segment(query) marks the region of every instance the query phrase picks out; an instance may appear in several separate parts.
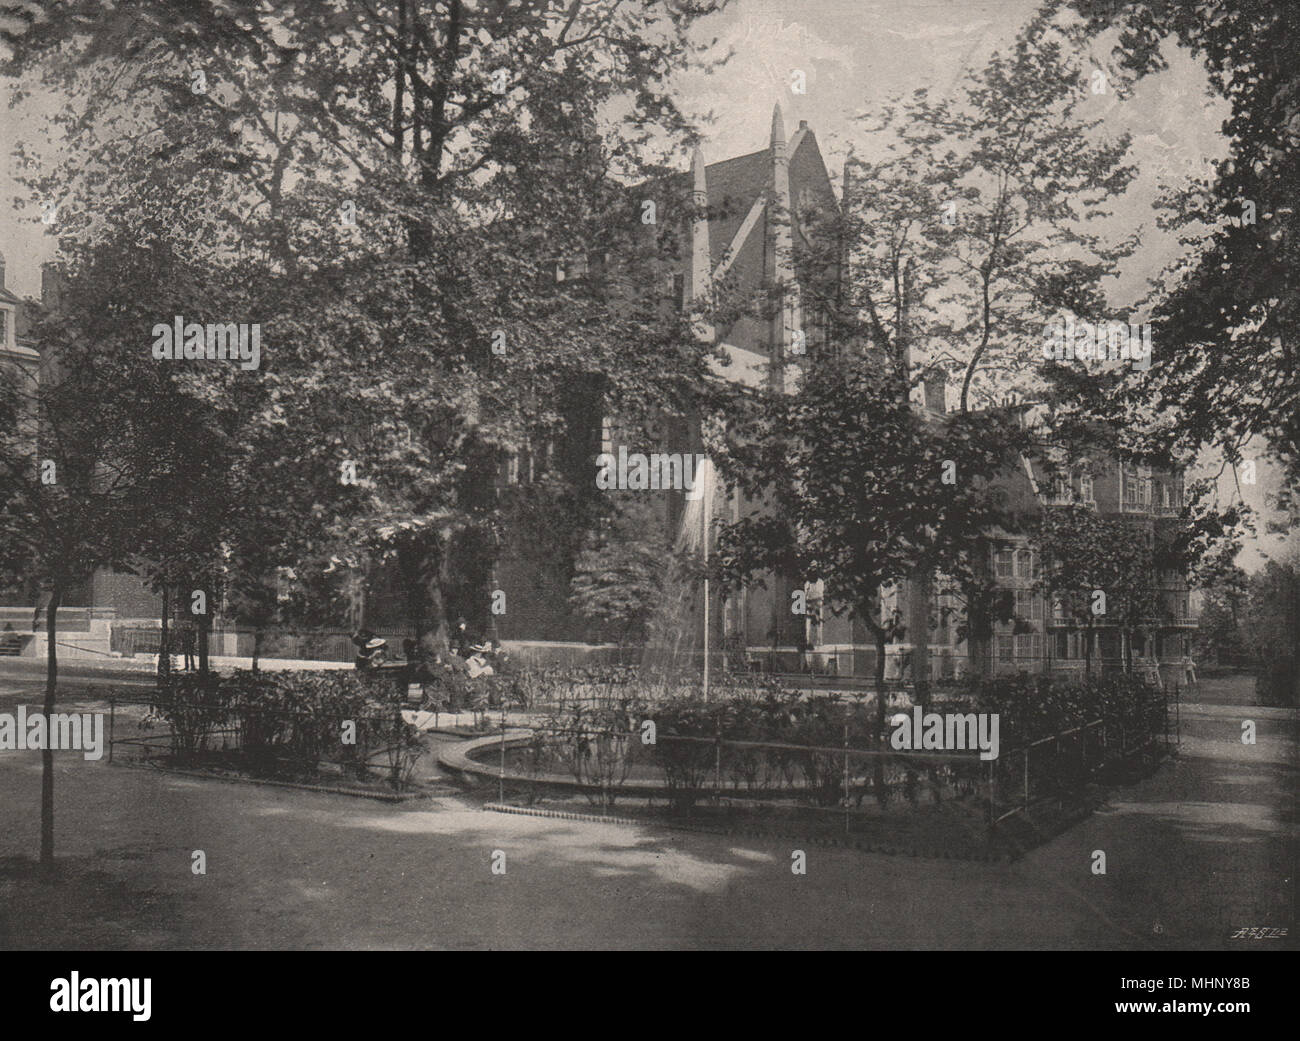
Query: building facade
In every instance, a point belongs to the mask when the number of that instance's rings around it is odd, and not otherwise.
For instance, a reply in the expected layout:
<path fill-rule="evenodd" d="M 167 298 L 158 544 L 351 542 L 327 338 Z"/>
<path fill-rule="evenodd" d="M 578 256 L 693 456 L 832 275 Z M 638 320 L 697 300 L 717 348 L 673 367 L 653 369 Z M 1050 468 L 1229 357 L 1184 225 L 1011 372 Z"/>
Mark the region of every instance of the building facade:
<path fill-rule="evenodd" d="M 1195 622 L 1184 575 L 1160 576 L 1161 611 L 1130 638 L 1104 621 L 1085 631 L 1045 594 L 1033 531 L 1042 512 L 1073 501 L 1108 516 L 1122 516 L 1150 532 L 1175 521 L 1183 506 L 1182 478 L 1102 459 L 1056 478 L 1042 462 L 1024 460 L 1001 480 L 1018 523 L 1016 532 L 996 531 L 974 552 L 991 580 L 1011 595 L 1015 620 L 997 623 L 988 641 L 965 639 L 961 600 L 941 576 L 921 576 L 881 593 L 881 615 L 908 618 L 908 640 L 887 647 L 886 677 L 902 681 L 922 673 L 937 681 L 973 672 L 1081 672 L 1087 664 L 1110 669 L 1125 659 L 1171 683 L 1186 681 Z M 689 198 L 687 212 L 664 208 L 682 227 L 680 256 L 665 259 L 660 272 L 668 297 L 685 309 L 723 284 L 768 304 L 742 314 L 726 328 L 699 328 L 725 359 L 713 367 L 715 378 L 755 388 L 788 388 L 804 357 L 832 346 L 796 272 L 795 252 L 812 247 L 819 216 L 836 215 L 840 207 L 814 133 L 804 121 L 788 136 L 778 106 L 765 149 L 709 164 L 698 148 L 678 182 L 658 186 L 665 199 Z M 607 635 L 571 607 L 569 595 L 577 544 L 556 547 L 556 530 L 580 535 L 581 496 L 595 491 L 596 460 L 633 436 L 605 407 L 597 382 L 574 386 L 560 409 L 565 418 L 563 435 L 523 444 L 502 459 L 495 489 L 506 518 L 501 536 L 491 544 L 469 539 L 451 550 L 465 565 L 445 592 L 448 617 L 466 616 L 474 629 L 543 656 L 582 658 Z M 841 676 L 871 677 L 875 671 L 875 642 L 860 620 L 826 611 L 822 587 L 793 576 L 769 575 L 736 593 L 711 589 L 706 613 L 701 590 L 690 590 L 680 624 L 689 631 L 683 645 L 699 664 L 706 614 L 713 667 L 819 672 Z M 157 624 L 161 601 L 134 576 L 98 571 L 64 611 L 70 622 L 84 605 L 87 654 L 100 654 L 118 646 L 109 631 Z M 394 640 L 407 634 L 401 583 L 389 567 L 370 574 L 366 625 Z M 662 417 L 638 442 L 671 453 L 707 454 L 702 417 Z M 6 364 L 39 365 L 39 353 L 20 336 L 22 303 L 4 288 L 0 265 L 0 315 L 7 338 L 0 339 Z M 680 490 L 653 491 L 658 519 L 670 541 L 699 513 Z M 548 514 L 542 507 L 541 486 L 556 473 L 579 492 L 569 515 Z M 234 619 L 217 616 L 212 653 L 247 653 L 252 639 Z M 736 521 L 757 505 L 718 486 L 707 507 L 720 520 Z M 923 380 L 915 406 L 937 419 L 945 412 L 945 389 L 940 379 Z M 557 259 L 555 279 L 596 276 L 606 259 Z M 33 605 L 30 589 L 4 591 L 8 612 L 25 614 L 29 636 Z M 791 594 L 802 588 L 809 611 L 803 616 L 791 612 Z M 495 615 L 489 607 L 495 593 L 505 593 L 506 611 Z"/>

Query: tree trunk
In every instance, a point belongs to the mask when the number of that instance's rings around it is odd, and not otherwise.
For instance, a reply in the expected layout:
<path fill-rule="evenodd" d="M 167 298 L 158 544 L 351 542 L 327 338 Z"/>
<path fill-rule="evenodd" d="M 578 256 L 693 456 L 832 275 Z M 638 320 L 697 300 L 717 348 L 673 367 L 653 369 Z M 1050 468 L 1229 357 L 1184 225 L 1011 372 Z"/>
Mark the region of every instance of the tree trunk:
<path fill-rule="evenodd" d="M 450 558 L 449 545 L 445 543 L 443 552 L 439 556 L 436 568 L 432 569 L 427 588 L 428 617 L 430 624 L 430 630 L 426 635 L 426 643 L 435 649 L 438 654 L 446 654 L 449 644 L 449 628 L 443 591 L 448 583 L 450 575 Z"/>
<path fill-rule="evenodd" d="M 263 639 L 264 632 L 262 627 L 259 625 L 254 628 L 251 667 L 251 671 L 255 673 L 259 671 L 259 663 L 260 649 Z"/>
<path fill-rule="evenodd" d="M 350 570 L 349 577 L 349 608 L 351 613 L 350 626 L 352 632 L 360 632 L 366 628 L 368 616 L 368 561 L 364 561 L 361 566 Z"/>
<path fill-rule="evenodd" d="M 54 866 L 54 764 L 49 731 L 55 713 L 57 681 L 57 634 L 56 617 L 63 593 L 61 584 L 56 581 L 52 587 L 47 609 L 46 627 L 47 639 L 47 675 L 43 709 L 47 728 L 45 746 L 42 750 L 40 861 L 41 867 L 48 873 Z"/>
<path fill-rule="evenodd" d="M 919 568 L 913 578 L 909 608 L 909 627 L 911 631 L 912 653 L 912 678 L 917 702 L 924 708 L 928 709 L 930 701 L 929 609 L 932 592 L 932 575 L 927 568 Z"/>
<path fill-rule="evenodd" d="M 873 745 L 876 752 L 882 752 L 884 748 L 882 740 L 885 728 L 886 708 L 885 670 L 886 636 L 885 629 L 881 626 L 866 622 L 867 627 L 875 637 L 876 657 L 874 675 L 876 698 L 874 736 Z M 878 804 L 883 809 L 886 803 L 885 788 L 885 766 L 883 756 L 878 754 L 873 757 L 873 787 Z M 869 610 L 862 612 L 863 619 L 870 619 Z"/>
<path fill-rule="evenodd" d="M 169 680 L 171 670 L 169 638 L 169 619 L 171 602 L 169 585 L 163 583 L 160 590 L 162 602 L 161 611 L 161 625 L 157 672 L 160 687 L 165 685 Z"/>
<path fill-rule="evenodd" d="M 208 640 L 211 603 L 210 597 L 206 597 L 204 605 L 204 612 L 199 617 L 199 623 L 197 629 L 197 650 L 201 685 L 203 689 L 207 689 L 209 681 L 209 644 Z"/>

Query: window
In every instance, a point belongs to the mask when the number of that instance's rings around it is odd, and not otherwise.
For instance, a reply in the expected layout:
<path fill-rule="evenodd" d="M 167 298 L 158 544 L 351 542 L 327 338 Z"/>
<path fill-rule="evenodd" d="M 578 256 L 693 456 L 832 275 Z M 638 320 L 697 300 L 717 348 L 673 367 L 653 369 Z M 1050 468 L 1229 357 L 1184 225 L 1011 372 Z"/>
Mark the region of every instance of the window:
<path fill-rule="evenodd" d="M 1122 502 L 1127 507 L 1137 507 L 1139 500 L 1138 480 L 1136 467 L 1130 464 L 1123 464 L 1121 468 Z"/>
<path fill-rule="evenodd" d="M 1031 634 L 1022 634 L 1015 636 L 1015 655 L 1017 659 L 1026 660 L 1040 660 L 1042 655 L 1041 635 L 1036 633 Z"/>
<path fill-rule="evenodd" d="M 1013 551 L 1009 548 L 1000 548 L 995 551 L 995 567 L 996 577 L 1001 578 L 1013 578 L 1013 566 L 1014 556 Z"/>
<path fill-rule="evenodd" d="M 1032 590 L 1016 590 L 1015 599 L 1015 612 L 1018 618 L 1029 621 L 1041 621 L 1043 616 L 1043 606 L 1042 601 Z"/>
<path fill-rule="evenodd" d="M 1015 577 L 1024 580 L 1033 580 L 1039 576 L 1039 565 L 1035 555 L 1030 549 L 1021 549 L 1016 552 L 1015 561 Z"/>
<path fill-rule="evenodd" d="M 1094 497 L 1093 482 L 1091 474 L 1086 470 L 1081 470 L 1079 477 L 1079 497 L 1082 502 L 1091 503 L 1095 501 Z"/>
<path fill-rule="evenodd" d="M 812 583 L 805 583 L 804 589 L 806 595 L 807 609 L 805 635 L 808 643 L 813 647 L 821 646 L 824 642 L 824 617 L 823 613 L 824 587 L 824 582 L 820 580 Z"/>
<path fill-rule="evenodd" d="M 1055 655 L 1058 659 L 1067 660 L 1076 660 L 1085 658 L 1083 640 L 1081 634 L 1077 632 L 1062 632 L 1055 635 Z"/>
<path fill-rule="evenodd" d="M 997 657 L 999 661 L 1009 662 L 1013 660 L 1014 645 L 1012 636 L 1008 634 L 999 634 L 997 637 Z"/>

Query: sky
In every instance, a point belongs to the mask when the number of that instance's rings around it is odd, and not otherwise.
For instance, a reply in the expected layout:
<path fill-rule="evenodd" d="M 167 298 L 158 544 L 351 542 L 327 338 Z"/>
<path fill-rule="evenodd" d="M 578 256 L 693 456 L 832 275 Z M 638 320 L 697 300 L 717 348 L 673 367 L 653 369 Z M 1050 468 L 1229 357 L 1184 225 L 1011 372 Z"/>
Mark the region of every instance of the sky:
<path fill-rule="evenodd" d="M 733 0 L 727 8 L 699 25 L 701 40 L 717 36 L 719 51 L 734 53 L 722 70 L 678 74 L 673 86 L 686 111 L 701 123 L 706 161 L 713 162 L 766 147 L 773 105 L 781 104 L 788 134 L 807 119 L 835 182 L 850 146 L 869 144 L 855 118 L 889 98 L 925 87 L 941 97 L 957 91 L 966 72 L 979 69 L 994 51 L 1008 49 L 1037 5 L 1035 0 Z M 1151 205 L 1161 181 L 1200 173 L 1227 151 L 1220 129 L 1229 107 L 1210 93 L 1203 68 L 1190 54 L 1167 49 L 1170 69 L 1141 81 L 1130 96 L 1088 94 L 1083 115 L 1103 118 L 1106 133 L 1132 133 L 1131 159 L 1140 172 L 1103 229 L 1120 236 L 1139 231 L 1141 246 L 1106 287 L 1115 305 L 1133 304 L 1145 294 L 1147 281 L 1178 253 L 1177 241 L 1154 227 Z M 12 142 L 30 129 L 34 112 L 60 102 L 36 97 L 16 111 L 0 107 L 0 250 L 7 259 L 7 286 L 21 296 L 39 294 L 40 263 L 51 256 L 54 238 L 39 221 L 40 205 L 12 208 L 19 191 L 9 165 Z M 1258 484 L 1240 488 L 1247 502 L 1260 508 L 1276 483 L 1276 469 L 1261 461 Z M 1264 539 L 1241 557 L 1248 569 L 1260 566 L 1259 552 L 1279 549 Z M 1109 68 L 1106 39 L 1085 60 L 1102 69 Z M 806 94 L 792 92 L 789 77 L 795 68 L 805 73 Z M 1238 494 L 1230 473 L 1219 483 L 1225 497 Z M 0 99 L 8 101 L 6 84 L 0 79 Z"/>

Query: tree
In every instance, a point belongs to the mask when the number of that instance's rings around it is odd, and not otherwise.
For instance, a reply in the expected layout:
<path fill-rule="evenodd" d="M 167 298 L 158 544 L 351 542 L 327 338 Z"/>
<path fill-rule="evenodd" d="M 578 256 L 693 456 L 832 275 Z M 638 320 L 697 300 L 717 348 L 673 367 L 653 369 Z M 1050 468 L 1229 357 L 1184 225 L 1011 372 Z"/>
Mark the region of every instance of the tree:
<path fill-rule="evenodd" d="M 499 457 L 533 431 L 555 431 L 567 390 L 590 386 L 611 402 L 684 406 L 702 376 L 708 351 L 678 329 L 645 321 L 661 304 L 660 282 L 627 244 L 641 234 L 640 205 L 622 186 L 658 169 L 644 160 L 655 132 L 678 135 L 686 124 L 665 90 L 666 76 L 701 56 L 689 30 L 715 4 L 541 3 L 338 3 L 290 7 L 155 0 L 125 10 L 84 3 L 62 5 L 15 42 L 17 67 L 40 70 L 45 82 L 90 101 L 58 118 L 78 164 L 31 181 L 40 198 L 77 196 L 66 233 L 93 237 L 93 215 L 147 195 L 130 189 L 184 176 L 203 244 L 223 264 L 236 257 L 258 270 L 238 313 L 259 316 L 268 345 L 261 412 L 250 414 L 250 430 L 291 429 L 303 466 L 319 471 L 313 495 L 296 506 L 319 522 L 335 543 L 315 560 L 395 561 L 404 579 L 412 629 L 431 650 L 446 649 L 446 600 L 457 539 L 481 537 L 495 525 L 496 503 L 489 493 Z M 556 283 L 556 258 L 586 258 L 594 253 L 620 257 L 619 294 L 599 278 Z M 195 286 L 190 310 L 218 313 L 202 286 Z"/>
<path fill-rule="evenodd" d="M 591 533 L 577 559 L 571 586 L 570 602 L 579 613 L 606 626 L 616 634 L 620 646 L 646 639 L 651 618 L 663 598 L 665 580 L 673 550 L 659 512 L 642 495 L 622 493 L 617 495 L 609 517 Z"/>
<path fill-rule="evenodd" d="M 1297 281 L 1300 218 L 1294 205 L 1293 187 L 1300 175 L 1300 77 L 1293 58 L 1300 13 L 1294 4 L 1259 2 L 1225 4 L 1199 0 L 1072 0 L 1067 6 L 1083 16 L 1082 39 L 1117 30 L 1115 53 L 1123 70 L 1138 78 L 1166 68 L 1161 46 L 1171 38 L 1204 60 L 1212 88 L 1231 103 L 1232 114 L 1223 127 L 1231 152 L 1209 180 L 1181 187 L 1170 202 L 1169 225 L 1181 229 L 1193 251 L 1168 272 L 1158 294 L 1153 333 L 1166 347 L 1151 380 L 1128 386 L 1127 403 L 1149 404 L 1166 414 L 1160 429 L 1167 442 L 1193 447 L 1215 445 L 1235 465 L 1245 444 L 1257 435 L 1286 466 L 1291 496 L 1300 477 L 1300 360 L 1296 353 L 1300 298 Z"/>
<path fill-rule="evenodd" d="M 992 479 L 1014 455 L 1021 436 L 1004 413 L 960 414 L 929 422 L 914 412 L 907 399 L 907 384 L 891 361 L 877 353 L 848 357 L 812 358 L 794 395 L 771 392 L 754 397 L 747 421 L 731 423 L 719 457 L 723 474 L 760 505 L 748 516 L 720 528 L 717 557 L 720 575 L 731 585 L 758 573 L 773 572 L 823 581 L 825 602 L 836 617 L 849 611 L 871 631 L 876 643 L 876 723 L 878 735 L 884 728 L 886 695 L 884 685 L 886 645 L 901 635 L 902 619 L 882 617 L 880 590 L 918 574 L 942 571 L 957 580 L 975 580 L 970 552 L 1002 510 Z"/>
<path fill-rule="evenodd" d="M 1140 519 L 1102 516 L 1086 505 L 1046 506 L 1035 541 L 1044 561 L 1041 588 L 1050 604 L 1060 604 L 1068 616 L 1086 629 L 1085 670 L 1091 676 L 1093 641 L 1096 622 L 1116 626 L 1122 634 L 1125 671 L 1132 671 L 1132 644 L 1134 634 L 1154 621 L 1159 610 L 1154 535 Z"/>
<path fill-rule="evenodd" d="M 176 396 L 166 371 L 149 362 L 147 352 L 118 349 L 131 320 L 125 309 L 111 306 L 118 269 L 108 263 L 85 270 L 82 278 L 69 284 L 60 309 L 37 317 L 33 332 L 43 351 L 40 377 L 5 382 L 0 394 L 0 555 L 12 564 L 21 558 L 24 570 L 46 593 L 47 674 L 43 710 L 48 720 L 55 712 L 58 685 L 58 612 L 69 592 L 101 566 L 128 570 L 157 504 L 176 492 L 176 480 L 163 447 L 175 438 Z M 42 751 L 41 864 L 49 869 L 54 859 L 54 788 L 53 751 Z"/>
<path fill-rule="evenodd" d="M 1041 396 L 1047 384 L 1041 373 L 1045 324 L 1063 311 L 1097 321 L 1110 316 L 1100 283 L 1133 248 L 1133 241 L 1109 243 L 1089 230 L 1088 223 L 1107 214 L 1107 205 L 1132 179 L 1136 170 L 1125 164 L 1129 137 L 1101 138 L 1098 120 L 1083 120 L 1078 109 L 1087 96 L 1086 76 L 1058 29 L 1037 18 L 1022 32 L 1010 54 L 995 54 L 983 70 L 970 75 L 962 95 L 934 102 L 923 89 L 906 102 L 860 118 L 864 129 L 883 138 L 884 148 L 871 141 L 874 163 L 853 158 L 845 165 L 844 220 L 838 235 L 827 236 L 825 250 L 840 250 L 847 261 L 848 279 L 815 292 L 824 305 L 860 310 L 865 334 L 878 346 L 895 345 L 899 365 L 910 350 L 912 382 L 940 373 L 958 378 L 962 411 Z M 809 270 L 831 270 L 824 255 Z"/>
<path fill-rule="evenodd" d="M 1211 590 L 1205 595 L 1199 616 L 1195 642 L 1198 660 L 1208 663 L 1227 665 L 1242 665 L 1247 656 L 1246 644 L 1241 629 L 1242 598 L 1225 591 Z"/>
<path fill-rule="evenodd" d="M 1300 553 L 1292 551 L 1287 559 L 1267 561 L 1262 570 L 1250 576 L 1248 584 L 1249 598 L 1243 620 L 1245 639 L 1256 659 L 1266 664 L 1278 660 L 1290 660 L 1294 677 L 1295 661 L 1300 643 Z"/>

